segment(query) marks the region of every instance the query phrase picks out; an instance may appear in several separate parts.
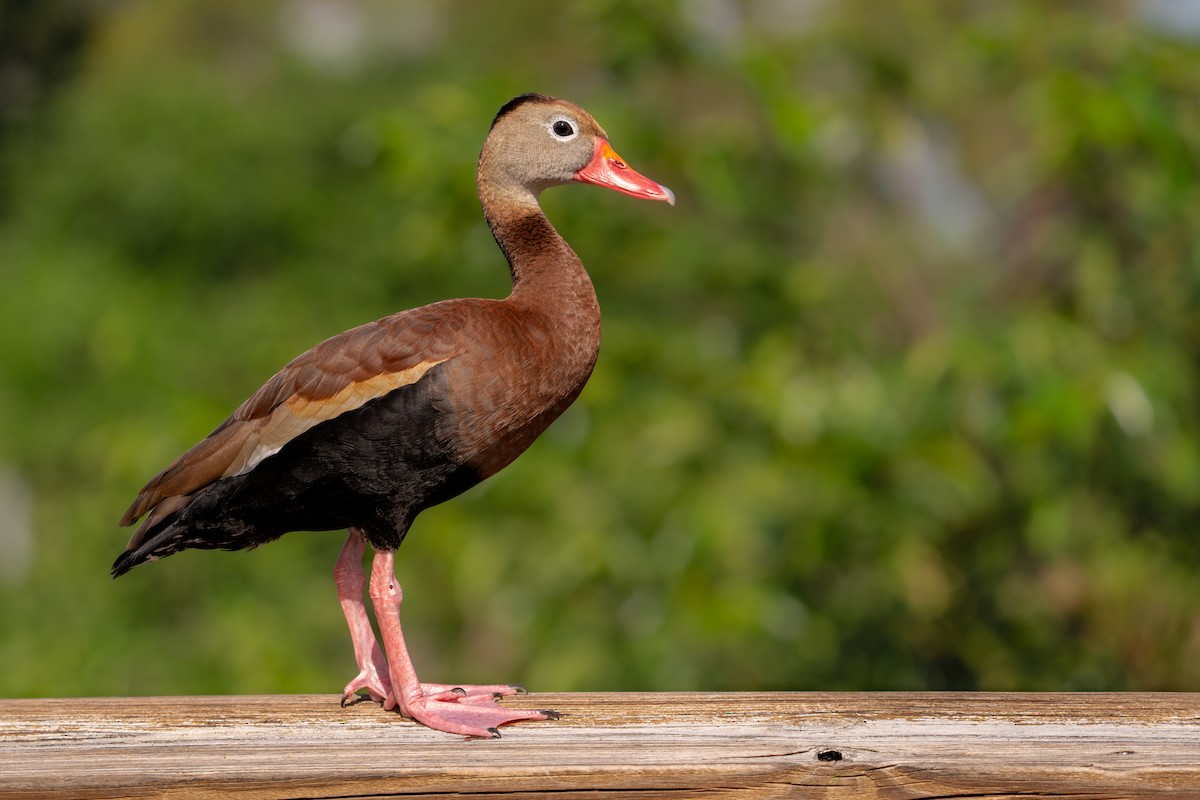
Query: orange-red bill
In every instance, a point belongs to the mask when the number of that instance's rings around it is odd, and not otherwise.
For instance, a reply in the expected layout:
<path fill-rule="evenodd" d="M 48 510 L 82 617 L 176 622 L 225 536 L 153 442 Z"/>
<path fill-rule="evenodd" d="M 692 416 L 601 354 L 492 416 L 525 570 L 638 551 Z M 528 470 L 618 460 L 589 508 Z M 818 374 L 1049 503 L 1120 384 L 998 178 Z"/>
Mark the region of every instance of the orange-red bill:
<path fill-rule="evenodd" d="M 643 176 L 628 166 L 603 138 L 597 137 L 594 157 L 589 164 L 578 171 L 573 178 L 577 180 L 612 189 L 638 198 L 665 201 L 674 206 L 675 198 L 671 190 Z"/>

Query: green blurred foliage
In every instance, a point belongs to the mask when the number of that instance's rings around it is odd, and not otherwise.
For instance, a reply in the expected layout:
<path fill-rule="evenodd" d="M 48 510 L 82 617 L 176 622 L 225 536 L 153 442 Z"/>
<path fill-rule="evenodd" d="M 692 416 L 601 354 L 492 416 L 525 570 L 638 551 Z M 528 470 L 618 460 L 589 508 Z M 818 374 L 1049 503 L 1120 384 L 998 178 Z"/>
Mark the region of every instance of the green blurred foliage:
<path fill-rule="evenodd" d="M 348 326 L 446 296 L 503 296 L 508 275 L 473 198 L 474 159 L 496 107 L 523 90 L 559 94 L 590 108 L 635 167 L 677 190 L 675 210 L 581 187 L 547 192 L 546 211 L 591 268 L 606 316 L 598 370 L 579 402 L 505 474 L 420 518 L 398 558 L 410 645 L 427 680 L 520 681 L 535 689 L 1200 689 L 1200 540 L 1193 527 L 1200 501 L 1200 115 L 1197 46 L 1155 30 L 1129 4 L 874 2 L 483 3 L 193 2 L 113 4 L 97 20 L 77 74 L 6 144 L 0 227 L 0 463 L 7 474 L 0 531 L 0 693 L 11 695 L 337 691 L 355 670 L 330 575 L 339 534 L 295 534 L 253 553 L 185 553 L 110 582 L 106 571 L 128 535 L 114 523 L 144 481 L 213 427 L 290 356 Z M 20 486 L 32 492 L 32 558 L 21 564 Z"/>

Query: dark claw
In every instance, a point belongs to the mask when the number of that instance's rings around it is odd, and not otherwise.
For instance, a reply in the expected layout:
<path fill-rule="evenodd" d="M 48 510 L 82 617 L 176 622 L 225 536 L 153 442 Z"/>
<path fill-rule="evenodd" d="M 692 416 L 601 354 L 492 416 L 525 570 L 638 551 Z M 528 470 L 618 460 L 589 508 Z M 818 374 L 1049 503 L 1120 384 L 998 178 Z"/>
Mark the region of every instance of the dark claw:
<path fill-rule="evenodd" d="M 456 694 L 459 696 L 466 696 L 467 692 L 463 688 L 459 687 L 456 687 L 450 690 L 450 694 Z"/>
<path fill-rule="evenodd" d="M 527 690 L 522 685 L 508 685 L 516 694 L 528 694 Z"/>
<path fill-rule="evenodd" d="M 490 734 L 491 732 L 492 738 L 497 739 L 501 738 L 501 734 L 497 727 L 492 727 L 487 729 Z"/>
<path fill-rule="evenodd" d="M 554 710 L 545 709 L 537 711 L 550 720 L 559 720 L 561 717 L 561 713 Z"/>

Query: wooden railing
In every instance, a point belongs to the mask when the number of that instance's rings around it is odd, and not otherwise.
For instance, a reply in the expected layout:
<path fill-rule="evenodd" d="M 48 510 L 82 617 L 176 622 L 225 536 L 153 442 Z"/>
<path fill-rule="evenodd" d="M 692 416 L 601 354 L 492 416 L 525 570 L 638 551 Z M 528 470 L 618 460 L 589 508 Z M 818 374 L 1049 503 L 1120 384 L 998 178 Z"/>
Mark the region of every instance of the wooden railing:
<path fill-rule="evenodd" d="M 1200 694 L 782 693 L 690 694 L 543 694 L 507 699 L 506 703 L 561 711 L 560 721 L 517 724 L 505 729 L 502 740 L 468 740 L 428 730 L 366 701 L 343 710 L 334 696 L 167 697 L 0 700 L 0 798 L 220 797 L 281 798 L 445 797 L 646 798 L 656 797 L 987 798 L 1014 796 L 1092 798 L 1157 797 L 1200 798 Z"/>

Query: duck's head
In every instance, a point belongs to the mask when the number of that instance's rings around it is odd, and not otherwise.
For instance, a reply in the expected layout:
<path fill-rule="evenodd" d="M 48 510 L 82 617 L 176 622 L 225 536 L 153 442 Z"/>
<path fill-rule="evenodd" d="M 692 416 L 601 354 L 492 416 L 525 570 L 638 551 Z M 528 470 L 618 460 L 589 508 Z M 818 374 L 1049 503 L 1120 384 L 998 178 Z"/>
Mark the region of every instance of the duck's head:
<path fill-rule="evenodd" d="M 478 176 L 481 194 L 491 189 L 516 200 L 523 195 L 533 199 L 545 188 L 576 181 L 598 185 L 643 199 L 662 200 L 674 205 L 674 194 L 667 188 L 643 176 L 629 167 L 609 145 L 607 135 L 591 115 L 572 103 L 540 94 L 524 94 L 506 103 L 496 115 L 480 156 Z"/>

